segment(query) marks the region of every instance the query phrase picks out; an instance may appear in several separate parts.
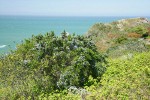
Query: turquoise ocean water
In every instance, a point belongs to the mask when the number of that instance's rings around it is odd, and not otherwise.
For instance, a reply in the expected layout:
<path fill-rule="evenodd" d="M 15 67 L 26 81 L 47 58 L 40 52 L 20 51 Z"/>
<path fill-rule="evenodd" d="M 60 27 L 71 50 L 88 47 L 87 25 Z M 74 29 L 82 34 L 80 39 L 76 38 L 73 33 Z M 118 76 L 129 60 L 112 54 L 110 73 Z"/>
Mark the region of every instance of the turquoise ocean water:
<path fill-rule="evenodd" d="M 126 18 L 130 18 L 128 17 L 54 17 L 28 16 L 0 16 L 0 53 L 5 53 L 9 51 L 9 49 L 15 49 L 16 45 L 17 44 L 21 43 L 21 41 L 32 36 L 33 34 L 36 35 L 40 33 L 43 34 L 47 32 L 53 31 L 58 35 L 63 31 L 65 30 L 70 33 L 75 33 L 81 35 L 85 34 L 92 25 L 99 22 L 105 23 L 110 22 L 121 19 Z"/>

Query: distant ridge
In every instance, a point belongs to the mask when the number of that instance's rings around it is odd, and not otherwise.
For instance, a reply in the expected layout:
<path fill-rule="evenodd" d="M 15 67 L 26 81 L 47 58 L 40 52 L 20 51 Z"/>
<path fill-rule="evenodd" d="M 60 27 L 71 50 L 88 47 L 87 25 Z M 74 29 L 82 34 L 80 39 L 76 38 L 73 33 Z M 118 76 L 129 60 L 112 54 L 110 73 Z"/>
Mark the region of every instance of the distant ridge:
<path fill-rule="evenodd" d="M 86 35 L 87 37 L 92 38 L 96 45 L 99 50 L 99 51 L 106 52 L 110 52 L 107 54 L 110 54 L 114 56 L 114 57 L 118 56 L 122 56 L 122 55 L 135 52 L 139 52 L 148 51 L 150 48 L 149 49 L 150 43 L 150 20 L 147 19 L 149 18 L 137 17 L 139 18 L 135 18 L 123 19 L 109 23 L 97 23 L 92 26 L 88 31 Z"/>

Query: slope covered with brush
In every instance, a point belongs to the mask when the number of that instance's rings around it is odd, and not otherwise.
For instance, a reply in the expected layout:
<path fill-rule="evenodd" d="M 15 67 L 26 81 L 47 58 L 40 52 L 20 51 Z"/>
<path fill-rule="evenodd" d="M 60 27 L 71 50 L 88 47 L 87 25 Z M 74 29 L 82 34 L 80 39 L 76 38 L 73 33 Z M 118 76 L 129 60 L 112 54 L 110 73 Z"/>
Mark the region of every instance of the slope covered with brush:
<path fill-rule="evenodd" d="M 137 52 L 141 52 L 150 50 L 150 21 L 146 18 L 133 18 L 129 19 L 124 19 L 112 22 L 113 23 L 98 23 L 92 26 L 89 30 L 86 35 L 87 37 L 92 38 L 92 39 L 95 43 L 99 50 L 100 51 L 106 52 L 110 55 L 108 56 L 115 57 L 122 56 L 125 54 L 133 53 Z"/>

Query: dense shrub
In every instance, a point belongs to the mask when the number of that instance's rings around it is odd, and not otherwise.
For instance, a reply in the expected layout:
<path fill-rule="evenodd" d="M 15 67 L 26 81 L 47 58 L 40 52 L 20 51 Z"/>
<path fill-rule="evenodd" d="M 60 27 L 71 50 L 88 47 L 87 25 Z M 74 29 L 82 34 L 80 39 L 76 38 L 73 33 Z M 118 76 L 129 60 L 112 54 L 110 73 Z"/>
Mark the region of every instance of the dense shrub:
<path fill-rule="evenodd" d="M 104 64 L 106 63 L 105 58 L 105 56 L 97 52 L 95 45 L 88 39 L 82 36 L 69 35 L 65 32 L 64 31 L 60 37 L 56 36 L 55 36 L 54 32 L 52 32 L 45 35 L 32 36 L 32 38 L 28 39 L 25 40 L 22 44 L 17 47 L 17 50 L 4 57 L 1 57 L 0 62 L 0 98 L 4 99 L 4 98 L 8 97 L 16 99 L 18 98 L 22 98 L 26 97 L 25 99 L 31 98 L 32 99 L 36 99 L 36 95 L 38 95 L 42 93 L 50 93 L 56 90 L 61 90 L 69 88 L 70 86 L 83 87 L 86 82 L 87 84 L 88 78 L 90 75 L 94 78 L 100 77 L 104 72 L 105 68 Z"/>
<path fill-rule="evenodd" d="M 98 100 L 100 99 L 109 100 L 130 100 L 128 99 L 135 100 L 149 100 L 150 96 L 150 74 L 150 52 L 146 52 L 135 56 L 135 57 L 124 60 L 118 59 L 120 60 L 111 60 L 110 62 L 110 66 L 105 73 L 102 78 L 101 83 L 101 88 L 97 88 L 97 90 L 87 97 L 87 99 L 90 98 Z"/>
<path fill-rule="evenodd" d="M 121 36 L 115 39 L 115 43 L 122 43 L 126 41 L 127 39 L 125 36 Z"/>
<path fill-rule="evenodd" d="M 128 31 L 130 32 L 139 34 L 143 37 L 147 37 L 148 35 L 148 31 L 145 27 L 141 26 L 137 26 L 130 28 Z"/>

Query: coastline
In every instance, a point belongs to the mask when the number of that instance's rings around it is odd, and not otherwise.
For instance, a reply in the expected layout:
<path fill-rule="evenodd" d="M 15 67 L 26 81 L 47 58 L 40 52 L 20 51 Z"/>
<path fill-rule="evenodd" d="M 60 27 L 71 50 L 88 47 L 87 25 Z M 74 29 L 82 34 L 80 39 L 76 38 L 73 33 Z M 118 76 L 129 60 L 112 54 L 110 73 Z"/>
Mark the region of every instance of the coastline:
<path fill-rule="evenodd" d="M 23 16 L 9 15 L 11 16 L 5 15 L 0 15 L 0 22 L 1 20 L 0 27 L 0 34 L 1 32 L 0 41 L 1 45 L 0 49 L 0 53 L 7 52 L 8 50 L 9 49 L 5 46 L 3 45 L 11 45 L 9 46 L 13 49 L 15 49 L 16 45 L 21 43 L 21 41 L 27 38 L 29 38 L 33 35 L 41 34 L 45 34 L 47 32 L 53 31 L 58 35 L 65 30 L 70 33 L 74 33 L 78 35 L 83 35 L 88 31 L 90 27 L 96 23 L 109 23 L 118 20 L 132 18 L 139 17 L 137 16 Z M 145 17 L 149 19 L 150 19 L 150 17 Z"/>

